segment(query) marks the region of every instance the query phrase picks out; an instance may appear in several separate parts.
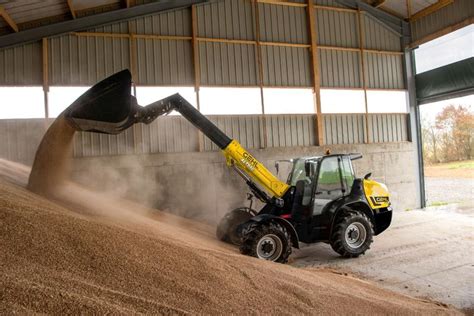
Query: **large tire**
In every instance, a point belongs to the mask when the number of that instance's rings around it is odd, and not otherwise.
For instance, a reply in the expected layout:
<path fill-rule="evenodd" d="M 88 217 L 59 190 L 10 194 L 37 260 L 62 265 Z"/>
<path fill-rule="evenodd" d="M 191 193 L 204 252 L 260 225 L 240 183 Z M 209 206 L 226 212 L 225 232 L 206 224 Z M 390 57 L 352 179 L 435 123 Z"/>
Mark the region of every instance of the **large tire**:
<path fill-rule="evenodd" d="M 285 227 L 274 222 L 270 221 L 265 223 L 255 225 L 255 227 L 248 233 L 244 236 L 242 245 L 240 247 L 240 253 L 258 258 L 281 263 L 287 263 L 292 250 L 291 241 L 291 236 Z"/>
<path fill-rule="evenodd" d="M 363 213 L 358 211 L 351 210 L 345 212 L 339 216 L 335 225 L 330 242 L 332 249 L 343 257 L 348 258 L 355 258 L 365 253 L 369 249 L 373 239 L 374 232 L 372 223 L 368 217 Z"/>
<path fill-rule="evenodd" d="M 219 240 L 236 245 L 240 245 L 240 238 L 237 236 L 236 231 L 237 227 L 242 223 L 247 222 L 251 218 L 256 215 L 255 210 L 245 207 L 235 209 L 228 213 L 222 218 L 217 227 L 216 232 L 216 236 Z"/>

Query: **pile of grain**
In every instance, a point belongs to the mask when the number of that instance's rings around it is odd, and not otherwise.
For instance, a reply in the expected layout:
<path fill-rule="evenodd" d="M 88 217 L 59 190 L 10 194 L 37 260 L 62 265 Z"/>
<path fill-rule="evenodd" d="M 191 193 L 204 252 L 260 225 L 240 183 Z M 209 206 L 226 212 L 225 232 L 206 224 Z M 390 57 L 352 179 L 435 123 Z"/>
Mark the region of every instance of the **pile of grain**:
<path fill-rule="evenodd" d="M 11 163 L 1 168 L 7 176 L 0 177 L 0 314 L 21 313 L 118 313 L 122 314 L 143 313 L 157 313 L 266 314 L 355 314 L 389 313 L 406 314 L 420 313 L 429 314 L 455 314 L 457 311 L 435 303 L 412 298 L 381 289 L 372 284 L 344 275 L 325 270 L 305 270 L 239 255 L 234 248 L 216 241 L 211 230 L 202 225 L 146 209 L 130 202 L 113 200 L 67 181 L 67 158 L 73 133 L 68 126 L 59 121 L 48 139 L 43 140 L 30 178 L 28 187 L 49 198 L 30 192 L 21 185 L 27 182 L 25 168 Z"/>
<path fill-rule="evenodd" d="M 0 313 L 25 312 L 70 313 L 134 313 L 138 312 L 157 313 L 284 313 L 291 314 L 323 312 L 328 313 L 390 313 L 411 314 L 418 312 L 429 314 L 455 313 L 454 311 L 427 301 L 418 300 L 383 290 L 369 283 L 350 277 L 323 270 L 308 271 L 242 256 L 213 242 L 204 234 L 191 233 L 185 238 L 186 230 L 173 224 L 160 222 L 141 214 L 143 222 L 117 224 L 117 217 L 107 223 L 104 216 L 95 217 L 78 210 L 67 208 L 29 192 L 24 188 L 1 181 L 0 186 L 0 290 Z"/>

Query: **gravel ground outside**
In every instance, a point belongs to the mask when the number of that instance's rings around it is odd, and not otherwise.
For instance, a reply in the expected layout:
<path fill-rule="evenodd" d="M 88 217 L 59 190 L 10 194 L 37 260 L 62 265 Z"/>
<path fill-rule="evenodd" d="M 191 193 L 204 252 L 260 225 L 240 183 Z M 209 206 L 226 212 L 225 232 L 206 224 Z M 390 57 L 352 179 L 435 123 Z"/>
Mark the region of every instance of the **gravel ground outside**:
<path fill-rule="evenodd" d="M 439 203 L 468 203 L 473 205 L 474 195 L 474 179 L 464 178 L 447 178 L 429 177 L 425 177 L 425 183 L 427 202 L 427 206 Z"/>

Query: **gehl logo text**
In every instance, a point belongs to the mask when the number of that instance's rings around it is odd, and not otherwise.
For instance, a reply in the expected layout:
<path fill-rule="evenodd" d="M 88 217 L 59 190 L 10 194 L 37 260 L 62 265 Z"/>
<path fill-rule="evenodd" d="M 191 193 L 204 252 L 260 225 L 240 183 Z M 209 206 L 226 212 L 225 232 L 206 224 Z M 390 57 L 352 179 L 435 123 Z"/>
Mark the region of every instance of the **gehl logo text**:
<path fill-rule="evenodd" d="M 241 163 L 245 165 L 248 169 L 252 171 L 256 168 L 258 163 L 256 159 L 248 153 L 246 152 L 243 153 L 243 158 L 241 159 Z"/>

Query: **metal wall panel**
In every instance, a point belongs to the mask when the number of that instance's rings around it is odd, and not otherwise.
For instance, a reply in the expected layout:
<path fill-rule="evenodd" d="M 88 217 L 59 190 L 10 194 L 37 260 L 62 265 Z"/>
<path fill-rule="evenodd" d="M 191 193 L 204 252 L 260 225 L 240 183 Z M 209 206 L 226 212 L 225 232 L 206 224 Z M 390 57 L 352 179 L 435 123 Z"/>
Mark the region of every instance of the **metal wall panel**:
<path fill-rule="evenodd" d="M 138 38 L 136 43 L 137 51 L 137 84 L 142 85 L 153 85 L 157 86 L 164 85 L 174 85 L 181 86 L 192 85 L 194 81 L 193 60 L 191 41 L 178 40 L 180 41 L 168 40 L 144 39 Z"/>
<path fill-rule="evenodd" d="M 227 85 L 238 86 L 253 86 L 257 85 L 255 46 L 244 44 L 234 44 L 207 42 L 201 42 L 199 45 L 200 69 L 200 77 L 202 85 L 227 86 Z"/>
<path fill-rule="evenodd" d="M 307 44 L 309 40 L 307 29 L 307 19 L 306 8 L 302 7 L 296 7 L 259 3 L 260 40 L 264 41 L 275 42 L 298 43 Z"/>
<path fill-rule="evenodd" d="M 452 4 L 448 5 L 433 13 L 417 20 L 411 23 L 412 41 L 418 40 L 426 36 L 436 32 L 454 24 L 459 23 L 469 18 L 474 16 L 474 1 L 470 0 L 455 0 Z"/>
<path fill-rule="evenodd" d="M 32 43 L 0 50 L 0 86 L 23 85 L 42 85 L 42 49 L 41 42 Z"/>
<path fill-rule="evenodd" d="M 174 115 L 172 116 L 160 117 L 149 125 L 139 124 L 135 125 L 134 129 L 136 137 L 136 150 L 140 153 L 156 153 L 179 152 L 191 152 L 198 151 L 198 130 L 189 122 L 181 116 Z"/>
<path fill-rule="evenodd" d="M 155 35 L 178 36 L 192 36 L 191 13 L 190 7 L 185 9 L 182 9 L 138 18 L 130 21 L 130 32 L 138 34 Z"/>
<path fill-rule="evenodd" d="M 89 32 L 110 33 L 118 33 L 127 34 L 129 33 L 128 22 L 119 22 L 121 23 L 116 23 L 97 27 L 87 30 Z"/>
<path fill-rule="evenodd" d="M 325 46 L 333 46 L 359 48 L 359 38 L 357 26 L 357 14 L 346 12 L 342 12 L 336 11 L 315 9 L 316 11 L 316 27 L 318 35 L 318 44 Z"/>
<path fill-rule="evenodd" d="M 196 7 L 197 11 L 198 36 L 202 37 L 251 40 L 255 39 L 254 33 L 253 12 L 252 2 L 245 0 L 224 0 L 220 1 L 198 6 Z"/>
<path fill-rule="evenodd" d="M 408 114 L 369 114 L 368 118 L 369 134 L 369 142 L 378 143 L 391 142 L 395 142 L 408 141 L 407 125 L 408 121 Z"/>
<path fill-rule="evenodd" d="M 386 26 L 368 14 L 364 13 L 362 16 L 362 23 L 364 38 L 364 48 L 371 49 L 380 50 L 397 51 L 401 51 L 401 45 L 400 36 L 391 30 Z"/>
<path fill-rule="evenodd" d="M 341 51 L 321 49 L 319 52 L 321 87 L 339 87 L 356 88 L 361 87 L 361 73 L 359 60 L 360 56 L 360 52 L 346 51 Z"/>
<path fill-rule="evenodd" d="M 337 2 L 337 0 L 314 0 L 314 4 L 317 5 L 333 7 L 339 7 L 346 8 L 345 6 Z"/>
<path fill-rule="evenodd" d="M 362 143 L 364 142 L 365 126 L 365 114 L 323 114 L 323 125 L 325 144 L 331 145 L 332 144 L 351 144 Z"/>
<path fill-rule="evenodd" d="M 35 153 L 38 146 L 46 129 L 49 124 L 43 119 L 9 119 L 7 120 L 0 120 L 0 158 L 22 163 L 28 165 L 32 165 Z"/>
<path fill-rule="evenodd" d="M 291 115 L 288 114 L 284 115 L 266 115 L 267 137 L 267 147 L 281 147 L 304 146 L 314 146 L 315 142 L 315 133 L 316 129 L 315 124 L 315 116 L 311 114 L 297 115 Z"/>
<path fill-rule="evenodd" d="M 311 65 L 309 49 L 305 48 L 291 47 L 267 46 L 262 46 L 263 81 L 265 86 L 283 86 L 306 87 L 312 86 L 311 75 Z"/>
<path fill-rule="evenodd" d="M 73 151 L 74 157 L 106 156 L 111 155 L 119 155 L 134 154 L 134 129 L 131 128 L 118 135 L 110 135 L 84 132 L 76 133 L 74 138 Z"/>
<path fill-rule="evenodd" d="M 51 85 L 72 85 L 70 86 L 92 85 L 110 75 L 126 68 L 130 68 L 129 47 L 129 39 L 125 38 L 97 37 L 90 37 L 70 35 L 63 35 L 65 36 L 56 37 L 49 39 L 49 80 Z"/>
<path fill-rule="evenodd" d="M 261 116 L 257 115 L 225 115 L 221 116 L 207 116 L 210 120 L 232 139 L 236 139 L 244 148 L 260 148 L 261 144 L 260 134 L 261 126 Z M 205 151 L 216 150 L 221 150 L 214 144 L 208 138 L 201 134 Z"/>
<path fill-rule="evenodd" d="M 404 89 L 405 86 L 403 76 L 403 66 L 402 55 L 391 55 L 383 54 L 365 53 L 365 67 L 367 76 L 366 80 L 368 88 L 397 89 Z"/>
<path fill-rule="evenodd" d="M 197 130 L 187 121 L 180 116 L 160 117 L 149 125 L 142 124 L 138 124 L 118 135 L 111 135 L 81 132 L 76 134 L 74 140 L 74 157 L 104 156 L 117 155 L 142 154 L 179 152 L 190 152 L 197 151 L 198 147 L 198 135 Z"/>

